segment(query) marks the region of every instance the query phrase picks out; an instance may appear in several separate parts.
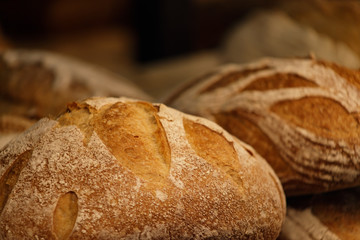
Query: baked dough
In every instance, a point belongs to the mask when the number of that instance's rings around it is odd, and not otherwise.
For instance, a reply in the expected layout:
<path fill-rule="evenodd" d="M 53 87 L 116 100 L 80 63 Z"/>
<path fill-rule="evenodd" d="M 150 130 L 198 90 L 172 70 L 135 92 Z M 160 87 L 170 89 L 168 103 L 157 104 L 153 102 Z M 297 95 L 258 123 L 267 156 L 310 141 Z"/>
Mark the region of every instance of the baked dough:
<path fill-rule="evenodd" d="M 311 58 L 266 58 L 246 64 L 232 64 L 222 66 L 190 82 L 167 99 L 164 103 L 181 111 L 207 118 L 217 123 L 232 134 L 250 145 L 269 162 L 279 177 L 281 181 L 287 196 L 317 193 L 346 188 L 360 185 L 360 71 L 352 70 L 336 64 Z"/>
<path fill-rule="evenodd" d="M 249 146 L 237 140 L 216 124 L 205 119 L 187 115 L 163 105 L 124 98 L 93 98 L 68 105 L 68 111 L 55 120 L 43 118 L 0 152 L 0 238 L 5 239 L 154 239 L 277 239 L 285 214 L 285 199 L 281 184 L 271 167 Z"/>

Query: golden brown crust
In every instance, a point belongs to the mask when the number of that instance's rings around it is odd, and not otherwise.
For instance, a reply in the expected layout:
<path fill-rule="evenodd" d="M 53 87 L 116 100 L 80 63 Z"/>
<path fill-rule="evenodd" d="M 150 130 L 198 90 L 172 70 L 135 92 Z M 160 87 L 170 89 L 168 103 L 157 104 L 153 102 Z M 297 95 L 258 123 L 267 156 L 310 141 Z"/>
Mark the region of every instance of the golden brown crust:
<path fill-rule="evenodd" d="M 78 199 L 75 193 L 70 191 L 61 196 L 58 201 L 53 215 L 53 232 L 57 239 L 61 240 L 68 239 L 71 234 L 75 224 L 77 218 L 78 210 Z"/>
<path fill-rule="evenodd" d="M 360 74 L 360 73 L 334 64 L 314 59 L 283 59 L 267 58 L 245 65 L 227 65 L 219 68 L 217 73 L 184 91 L 166 103 L 182 111 L 208 118 L 215 121 L 231 133 L 253 146 L 274 168 L 283 184 L 285 191 L 288 195 L 295 195 L 320 192 L 360 185 Z"/>
<path fill-rule="evenodd" d="M 278 73 L 273 75 L 259 78 L 248 85 L 243 89 L 240 91 L 253 91 L 255 90 L 260 91 L 264 91 L 272 89 L 290 88 L 303 87 L 315 87 L 318 85 L 317 84 L 307 79 L 296 74 L 282 73 Z"/>
<path fill-rule="evenodd" d="M 243 186 L 243 185 L 240 173 L 241 171 L 241 164 L 238 160 L 236 152 L 232 144 L 228 142 L 226 138 L 218 134 L 209 128 L 201 124 L 188 120 L 184 117 L 183 122 L 186 135 L 188 141 L 197 154 L 211 164 L 217 167 L 221 170 L 233 180 L 236 185 L 239 185 L 239 191 Z"/>
<path fill-rule="evenodd" d="M 269 69 L 269 67 L 268 66 L 264 66 L 258 68 L 242 70 L 240 71 L 236 71 L 225 74 L 219 78 L 216 82 L 202 90 L 201 93 L 202 94 L 208 92 L 210 92 L 218 88 L 225 87 L 236 81 L 240 78 L 243 78 L 249 75 L 257 72 L 263 70 Z"/>
<path fill-rule="evenodd" d="M 29 160 L 18 174 L 16 183 L 12 187 L 0 215 L 0 238 L 28 238 L 64 239 L 68 236 L 72 239 L 94 238 L 99 239 L 230 239 L 239 238 L 262 239 L 275 239 L 279 233 L 285 213 L 285 202 L 282 187 L 274 172 L 261 157 L 257 156 L 249 146 L 237 141 L 215 123 L 179 112 L 163 105 L 147 103 L 129 99 L 97 98 L 69 105 L 69 110 L 55 121 L 45 119 L 35 125 L 6 147 L 0 154 L 0 170 L 1 182 L 8 174 L 3 169 L 9 169 L 23 152 L 32 151 Z M 204 138 L 212 139 L 209 144 Z"/>
<path fill-rule="evenodd" d="M 315 134 L 320 137 L 328 139 L 333 139 L 340 142 L 342 140 L 352 145 L 359 145 L 360 141 L 359 137 L 360 133 L 359 123 L 357 119 L 342 106 L 342 105 L 330 98 L 318 97 L 306 97 L 291 101 L 281 101 L 271 106 L 271 111 L 275 113 L 290 124 L 292 124 L 305 129 Z"/>
<path fill-rule="evenodd" d="M 359 89 L 360 89 L 360 71 L 355 71 L 351 69 L 344 67 L 338 65 L 331 62 L 322 61 L 318 61 L 319 64 L 325 66 L 325 67 L 330 68 L 334 71 L 339 75 L 345 79 Z"/>
<path fill-rule="evenodd" d="M 256 149 L 258 153 L 266 159 L 275 171 L 280 178 L 280 179 L 284 179 L 289 172 L 289 168 L 288 168 L 286 163 L 278 152 L 276 147 L 271 140 L 267 135 L 263 133 L 259 127 L 250 120 L 246 118 L 246 114 L 241 114 L 241 112 L 233 112 L 229 113 L 220 113 L 215 116 L 216 121 L 222 126 L 229 131 L 234 135 L 238 137 Z M 297 173 L 293 170 L 292 175 L 294 175 Z M 260 137 L 261 141 L 258 140 Z"/>

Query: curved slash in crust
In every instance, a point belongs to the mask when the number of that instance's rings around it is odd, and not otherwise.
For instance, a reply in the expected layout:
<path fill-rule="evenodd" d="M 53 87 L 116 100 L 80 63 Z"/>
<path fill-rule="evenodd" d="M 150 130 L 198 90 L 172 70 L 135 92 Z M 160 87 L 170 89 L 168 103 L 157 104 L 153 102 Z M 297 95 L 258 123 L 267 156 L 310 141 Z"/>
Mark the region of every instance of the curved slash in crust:
<path fill-rule="evenodd" d="M 28 150 L 23 153 L 17 157 L 17 158 L 11 166 L 7 170 L 0 180 L 0 214 L 1 214 L 13 189 L 17 182 L 22 170 L 24 168 L 31 157 L 32 153 L 32 150 Z"/>
<path fill-rule="evenodd" d="M 73 230 L 76 220 L 78 213 L 78 198 L 75 192 L 70 191 L 61 196 L 58 201 L 54 212 L 53 219 L 53 229 L 56 236 L 58 240 L 67 239 L 71 234 Z"/>

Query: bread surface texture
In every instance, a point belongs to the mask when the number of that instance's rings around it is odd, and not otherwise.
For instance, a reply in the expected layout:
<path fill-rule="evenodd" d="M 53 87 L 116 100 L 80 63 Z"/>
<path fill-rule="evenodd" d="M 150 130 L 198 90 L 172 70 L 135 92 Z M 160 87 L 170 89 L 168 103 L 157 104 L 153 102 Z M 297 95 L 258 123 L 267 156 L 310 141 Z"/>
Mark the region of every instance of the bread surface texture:
<path fill-rule="evenodd" d="M 320 61 L 312 58 L 306 59 L 287 59 L 265 58 L 248 64 L 240 65 L 234 64 L 222 66 L 189 83 L 170 97 L 165 103 L 184 112 L 204 117 L 214 121 L 241 140 L 249 144 L 270 163 L 279 177 L 287 195 L 297 195 L 322 192 L 360 185 L 360 72 L 343 67 L 330 62 Z"/>
<path fill-rule="evenodd" d="M 11 142 L 0 154 L 0 239 L 42 238 L 47 239 L 277 239 L 285 214 L 285 199 L 281 184 L 271 167 L 249 146 L 237 140 L 216 124 L 205 119 L 185 114 L 161 104 L 156 104 L 125 98 L 94 98 L 69 104 L 67 112 L 55 120 L 44 118 Z"/>

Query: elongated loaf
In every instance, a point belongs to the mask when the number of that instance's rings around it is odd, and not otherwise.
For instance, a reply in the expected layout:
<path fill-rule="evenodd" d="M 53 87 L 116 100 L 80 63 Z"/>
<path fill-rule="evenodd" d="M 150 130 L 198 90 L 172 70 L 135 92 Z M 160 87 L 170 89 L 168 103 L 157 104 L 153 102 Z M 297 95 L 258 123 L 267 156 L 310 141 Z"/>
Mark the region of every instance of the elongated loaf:
<path fill-rule="evenodd" d="M 163 105 L 122 98 L 95 98 L 68 105 L 68 111 L 55 120 L 43 119 L 10 143 L 0 154 L 0 239 L 203 239 L 274 239 L 278 236 L 285 214 L 285 199 L 281 184 L 271 167 L 249 146 L 238 141 L 216 124 L 205 119 L 187 115 Z"/>
<path fill-rule="evenodd" d="M 0 150 L 13 138 L 15 137 L 35 123 L 35 121 L 31 119 L 26 118 L 12 115 L 2 114 L 4 115 L 0 115 Z"/>
<path fill-rule="evenodd" d="M 56 116 L 63 107 L 68 102 L 95 96 L 119 97 L 126 96 L 149 101 L 151 97 L 145 93 L 127 79 L 100 67 L 63 55 L 51 52 L 35 50 L 10 49 L 0 53 L 0 80 L 1 84 L 0 93 L 0 114 L 13 114 L 18 116 L 29 117 L 37 119 L 47 116 L 50 114 Z"/>
<path fill-rule="evenodd" d="M 358 240 L 360 236 L 360 189 L 358 186 L 357 188 L 353 188 L 326 193 L 313 196 L 301 197 L 296 197 L 288 201 L 288 205 L 287 216 L 283 226 L 282 231 L 278 239 L 281 240 L 320 240 L 324 239 L 331 240 Z"/>
<path fill-rule="evenodd" d="M 226 65 L 192 82 L 164 102 L 182 111 L 208 118 L 216 122 L 231 133 L 254 147 L 256 151 L 266 159 L 274 169 L 281 181 L 287 195 L 296 195 L 321 192 L 360 185 L 360 72 L 348 69 L 329 62 L 320 61 L 313 59 L 281 59 L 268 58 L 244 65 Z"/>

